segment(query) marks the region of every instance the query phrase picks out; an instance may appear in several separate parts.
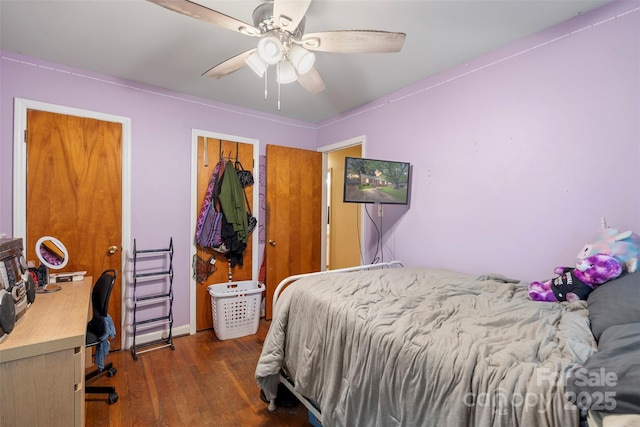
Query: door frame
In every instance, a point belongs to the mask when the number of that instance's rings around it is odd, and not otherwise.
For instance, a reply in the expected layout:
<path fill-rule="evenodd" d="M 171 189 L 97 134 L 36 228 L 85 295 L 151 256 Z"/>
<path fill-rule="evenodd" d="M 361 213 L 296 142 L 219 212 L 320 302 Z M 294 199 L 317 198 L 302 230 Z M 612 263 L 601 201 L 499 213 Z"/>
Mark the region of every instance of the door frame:
<path fill-rule="evenodd" d="M 326 187 L 326 183 L 328 179 L 328 153 L 336 151 L 356 145 L 362 145 L 362 157 L 365 157 L 366 150 L 366 135 L 359 136 L 328 145 L 319 147 L 317 151 L 322 153 L 322 167 L 325 172 L 324 179 L 325 185 L 322 186 L 322 204 L 323 208 L 322 215 L 322 231 L 323 237 L 321 240 L 321 271 L 325 271 L 327 261 L 326 257 L 328 230 L 327 226 L 328 216 L 328 196 Z M 364 248 L 365 239 L 364 222 L 364 218 L 361 211 L 360 229 L 364 231 L 360 236 L 360 247 Z M 362 211 L 364 205 L 361 203 L 360 210 Z"/>
<path fill-rule="evenodd" d="M 196 129 L 192 129 L 191 181 L 191 222 L 190 226 L 191 236 L 195 236 L 196 226 L 198 216 L 200 209 L 197 191 L 198 179 L 198 139 L 199 137 L 236 142 L 246 144 L 251 144 L 253 147 L 253 164 L 250 169 L 245 165 L 242 166 L 253 173 L 254 181 L 254 189 L 252 199 L 252 204 L 253 208 L 252 213 L 260 225 L 259 192 L 260 185 L 259 162 L 259 140 L 250 138 L 219 133 Z M 189 332 L 191 335 L 196 333 L 197 325 L 196 314 L 196 298 L 197 282 L 193 275 L 194 274 L 190 274 L 190 307 Z M 257 229 L 251 234 L 252 242 L 252 276 L 251 280 L 257 280 L 259 269 L 259 233 Z M 190 246 L 190 260 L 196 255 L 197 248 L 193 239 Z"/>
<path fill-rule="evenodd" d="M 106 121 L 120 123 L 122 127 L 122 208 L 121 229 L 122 237 L 121 263 L 123 272 L 126 265 L 126 258 L 131 246 L 131 219 L 131 118 L 98 112 L 19 98 L 14 98 L 14 114 L 13 195 L 13 236 L 25 238 L 26 234 L 26 192 L 27 154 L 26 145 L 24 140 L 27 127 L 27 110 L 29 109 Z M 121 293 L 120 297 L 122 302 L 120 347 L 124 349 L 128 333 L 125 324 L 127 304 L 125 300 L 126 290 L 126 280 L 122 280 Z"/>

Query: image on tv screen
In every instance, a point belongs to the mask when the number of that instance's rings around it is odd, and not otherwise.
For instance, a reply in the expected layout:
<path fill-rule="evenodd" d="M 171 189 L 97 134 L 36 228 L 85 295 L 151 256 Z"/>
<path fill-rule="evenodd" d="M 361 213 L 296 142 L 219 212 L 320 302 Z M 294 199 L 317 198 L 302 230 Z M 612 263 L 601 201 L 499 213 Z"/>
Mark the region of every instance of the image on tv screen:
<path fill-rule="evenodd" d="M 343 202 L 362 203 L 395 204 L 408 204 L 409 194 L 409 180 L 410 164 L 405 162 L 378 160 L 362 158 L 345 157 L 344 193 Z"/>

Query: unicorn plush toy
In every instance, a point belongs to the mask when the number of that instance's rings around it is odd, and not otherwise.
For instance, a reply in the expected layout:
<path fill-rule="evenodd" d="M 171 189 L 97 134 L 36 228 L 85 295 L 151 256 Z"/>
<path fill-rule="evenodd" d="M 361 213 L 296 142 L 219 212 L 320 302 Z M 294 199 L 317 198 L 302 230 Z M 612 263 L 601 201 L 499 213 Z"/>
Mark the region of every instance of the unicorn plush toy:
<path fill-rule="evenodd" d="M 621 232 L 613 228 L 607 227 L 606 220 L 602 217 L 600 230 L 596 234 L 592 242 L 585 245 L 578 255 L 578 259 L 583 259 L 596 254 L 606 254 L 616 257 L 620 262 L 626 266 L 628 272 L 634 272 L 637 268 L 638 261 L 640 260 L 640 236 L 629 230 Z"/>

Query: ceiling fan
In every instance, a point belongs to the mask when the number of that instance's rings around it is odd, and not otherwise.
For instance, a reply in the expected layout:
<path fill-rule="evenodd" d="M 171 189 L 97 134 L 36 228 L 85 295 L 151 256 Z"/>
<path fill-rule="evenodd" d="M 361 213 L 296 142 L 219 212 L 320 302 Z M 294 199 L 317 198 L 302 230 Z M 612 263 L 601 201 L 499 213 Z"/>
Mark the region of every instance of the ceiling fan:
<path fill-rule="evenodd" d="M 276 65 L 278 84 L 297 82 L 310 93 L 317 93 L 326 89 L 325 82 L 314 67 L 315 57 L 313 51 L 345 53 L 384 53 L 401 51 L 406 36 L 404 33 L 368 30 L 346 30 L 321 32 L 304 34 L 305 16 L 312 0 L 272 0 L 259 5 L 253 12 L 254 25 L 250 25 L 227 15 L 189 0 L 147 0 L 168 9 L 246 35 L 260 38 L 256 48 L 250 49 L 224 61 L 205 72 L 203 76 L 219 79 L 248 65 L 260 77 L 265 76 L 265 100 L 266 98 L 266 71 L 269 65 Z"/>

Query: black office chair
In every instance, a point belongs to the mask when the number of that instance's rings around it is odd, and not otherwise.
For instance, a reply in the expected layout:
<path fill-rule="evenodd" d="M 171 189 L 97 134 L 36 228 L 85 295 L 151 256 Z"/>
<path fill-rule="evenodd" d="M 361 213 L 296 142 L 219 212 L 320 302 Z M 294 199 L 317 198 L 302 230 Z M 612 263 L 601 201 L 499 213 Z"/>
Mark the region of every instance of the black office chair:
<path fill-rule="evenodd" d="M 117 276 L 116 271 L 111 269 L 103 272 L 96 282 L 92 291 L 92 295 L 93 315 L 87 326 L 86 341 L 86 346 L 89 350 L 93 347 L 101 344 L 100 338 L 105 336 L 104 340 L 107 340 L 106 334 L 107 332 L 104 319 L 107 315 L 110 296 Z M 108 404 L 114 403 L 119 399 L 114 386 L 85 386 L 85 393 L 98 394 L 108 394 Z M 110 361 L 101 368 L 96 369 L 85 375 L 85 383 L 90 379 L 106 374 L 109 378 L 117 372 Z"/>

